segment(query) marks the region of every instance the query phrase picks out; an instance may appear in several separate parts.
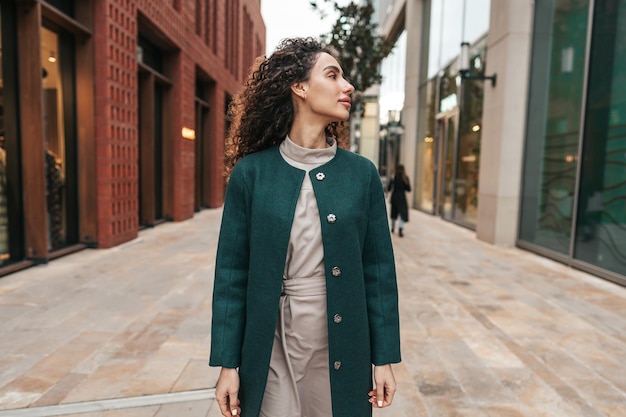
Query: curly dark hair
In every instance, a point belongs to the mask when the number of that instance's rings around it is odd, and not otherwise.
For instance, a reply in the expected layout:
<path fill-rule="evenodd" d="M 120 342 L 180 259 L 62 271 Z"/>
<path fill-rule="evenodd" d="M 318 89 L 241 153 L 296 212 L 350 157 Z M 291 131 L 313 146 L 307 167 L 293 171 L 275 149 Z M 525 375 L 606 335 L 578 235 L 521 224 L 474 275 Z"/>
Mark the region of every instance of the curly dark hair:
<path fill-rule="evenodd" d="M 308 38 L 290 38 L 282 40 L 273 54 L 268 59 L 264 56 L 257 58 L 242 89 L 234 97 L 229 107 L 228 115 L 231 123 L 226 143 L 226 173 L 227 177 L 236 162 L 247 155 L 270 147 L 283 141 L 291 129 L 294 118 L 294 111 L 290 87 L 295 83 L 307 81 L 320 53 L 327 53 L 338 59 L 337 52 L 310 37 Z M 327 136 L 335 138 L 340 146 L 345 146 L 346 132 L 342 122 L 333 122 L 325 128 Z"/>

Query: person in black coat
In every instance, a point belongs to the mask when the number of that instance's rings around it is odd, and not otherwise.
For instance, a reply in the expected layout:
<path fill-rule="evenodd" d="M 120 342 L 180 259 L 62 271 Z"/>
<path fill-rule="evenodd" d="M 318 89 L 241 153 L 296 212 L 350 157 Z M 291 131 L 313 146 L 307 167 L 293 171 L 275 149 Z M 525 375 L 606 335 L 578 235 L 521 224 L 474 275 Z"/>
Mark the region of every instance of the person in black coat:
<path fill-rule="evenodd" d="M 399 236 L 403 237 L 403 231 L 404 223 L 408 221 L 408 205 L 405 193 L 411 191 L 410 181 L 407 176 L 403 165 L 399 164 L 396 168 L 394 178 L 389 183 L 387 190 L 392 192 L 390 200 L 391 204 L 391 232 L 395 232 L 395 225 L 396 221 L 400 216 L 399 227 Z"/>

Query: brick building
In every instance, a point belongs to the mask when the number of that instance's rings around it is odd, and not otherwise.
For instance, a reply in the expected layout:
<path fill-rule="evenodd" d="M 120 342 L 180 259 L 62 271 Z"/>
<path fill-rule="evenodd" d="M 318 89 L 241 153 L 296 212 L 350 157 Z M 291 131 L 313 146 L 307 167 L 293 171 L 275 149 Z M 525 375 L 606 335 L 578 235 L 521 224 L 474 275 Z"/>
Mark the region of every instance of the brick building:
<path fill-rule="evenodd" d="M 221 206 L 224 194 L 223 167 L 224 137 L 227 131 L 225 109 L 242 82 L 255 57 L 265 52 L 265 26 L 261 16 L 259 0 L 4 0 L 0 1 L 0 276 L 86 247 L 111 247 L 135 238 L 142 227 L 191 218 L 200 208 Z"/>

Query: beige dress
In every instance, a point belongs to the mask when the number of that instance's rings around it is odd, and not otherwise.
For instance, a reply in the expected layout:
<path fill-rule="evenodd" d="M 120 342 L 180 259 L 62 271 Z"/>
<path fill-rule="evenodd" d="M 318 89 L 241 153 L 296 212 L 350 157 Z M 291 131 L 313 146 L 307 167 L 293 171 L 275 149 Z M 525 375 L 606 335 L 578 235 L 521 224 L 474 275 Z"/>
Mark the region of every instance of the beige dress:
<path fill-rule="evenodd" d="M 332 417 L 332 411 L 330 387 L 325 273 L 320 219 L 314 192 L 308 172 L 331 160 L 336 153 L 337 148 L 334 139 L 330 147 L 323 149 L 309 149 L 298 146 L 287 137 L 280 145 L 281 156 L 291 165 L 306 171 L 296 207 L 286 260 L 280 306 L 266 388 L 260 413 L 260 417 Z"/>

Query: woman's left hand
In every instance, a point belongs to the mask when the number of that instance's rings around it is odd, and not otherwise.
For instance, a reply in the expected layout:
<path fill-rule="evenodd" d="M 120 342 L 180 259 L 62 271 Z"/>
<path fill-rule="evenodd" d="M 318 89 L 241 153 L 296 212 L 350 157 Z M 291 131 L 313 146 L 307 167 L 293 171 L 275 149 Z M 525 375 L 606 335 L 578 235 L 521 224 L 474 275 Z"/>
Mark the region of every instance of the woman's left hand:
<path fill-rule="evenodd" d="M 391 405 L 396 389 L 396 384 L 392 369 L 390 364 L 379 366 L 374 366 L 374 380 L 375 384 L 374 389 L 368 393 L 370 397 L 369 401 L 377 408 L 383 408 Z"/>

